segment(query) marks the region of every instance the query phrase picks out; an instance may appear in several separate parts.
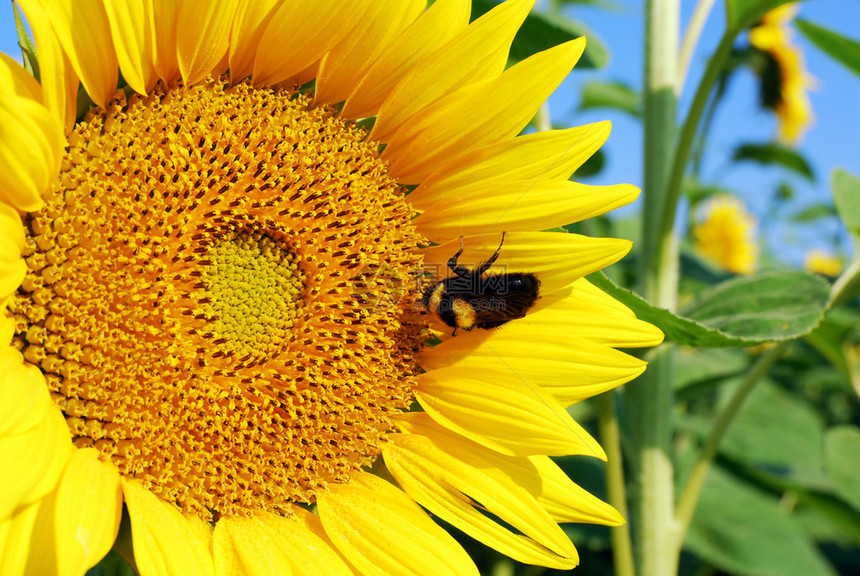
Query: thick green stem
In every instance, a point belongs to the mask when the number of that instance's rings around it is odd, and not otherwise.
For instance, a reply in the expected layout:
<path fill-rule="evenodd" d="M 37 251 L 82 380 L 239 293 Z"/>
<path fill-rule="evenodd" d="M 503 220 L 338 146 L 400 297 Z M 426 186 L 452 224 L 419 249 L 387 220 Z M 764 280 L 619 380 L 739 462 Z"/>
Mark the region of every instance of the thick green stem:
<path fill-rule="evenodd" d="M 746 375 L 744 380 L 735 392 L 724 410 L 718 415 L 708 438 L 700 453 L 688 479 L 679 500 L 676 516 L 679 528 L 676 545 L 676 554 L 680 554 L 684 539 L 694 513 L 704 483 L 722 438 L 745 400 L 755 385 L 787 348 L 790 342 L 782 342 L 764 353 Z"/>
<path fill-rule="evenodd" d="M 633 447 L 632 462 L 632 472 L 634 487 L 632 508 L 633 530 L 637 575 L 642 576 L 670 576 L 676 573 L 675 536 L 673 470 L 669 447 L 672 430 L 671 419 L 674 349 L 666 346 L 656 354 L 644 376 L 627 387 L 626 400 L 630 425 L 630 443 Z"/>
<path fill-rule="evenodd" d="M 671 217 L 668 223 L 663 222 L 672 195 L 668 178 L 676 140 L 677 92 L 677 55 L 679 0 L 649 0 L 647 13 L 645 86 L 643 91 L 644 165 L 644 215 L 640 273 L 640 290 L 645 297 L 658 306 L 674 308 L 676 296 L 677 274 L 675 241 L 672 237 L 676 200 L 671 208 Z"/>
<path fill-rule="evenodd" d="M 599 427 L 600 441 L 607 455 L 606 474 L 607 495 L 609 503 L 625 518 L 629 518 L 627 507 L 620 434 L 614 398 L 614 392 L 610 391 L 596 397 Z M 629 523 L 611 528 L 611 538 L 615 576 L 634 576 L 634 562 Z"/>
<path fill-rule="evenodd" d="M 678 268 L 677 241 L 673 231 L 674 204 L 671 209 L 672 217 L 667 226 L 661 224 L 672 197 L 667 182 L 676 139 L 679 14 L 679 0 L 649 0 L 647 6 L 645 44 L 645 85 L 643 91 L 644 157 L 644 207 L 643 238 L 640 256 L 640 291 L 646 299 L 657 306 L 674 309 L 676 304 Z M 669 576 L 676 573 L 676 557 L 674 550 L 673 469 L 670 454 L 672 399 L 673 349 L 668 346 L 662 349 L 641 378 L 627 385 L 626 402 L 630 424 L 634 486 L 633 531 L 638 576 Z"/>

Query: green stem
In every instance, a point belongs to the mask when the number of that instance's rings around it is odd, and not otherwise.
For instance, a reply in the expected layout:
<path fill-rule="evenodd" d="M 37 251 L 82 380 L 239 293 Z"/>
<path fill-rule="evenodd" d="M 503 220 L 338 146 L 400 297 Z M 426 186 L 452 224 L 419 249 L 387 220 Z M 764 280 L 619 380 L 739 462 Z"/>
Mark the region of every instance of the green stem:
<path fill-rule="evenodd" d="M 696 142 L 693 148 L 691 164 L 691 171 L 695 179 L 698 180 L 701 173 L 701 164 L 704 157 L 709 134 L 717 108 L 725 89 L 725 79 L 723 76 L 719 81 L 718 87 L 706 105 L 701 122 L 702 127 L 696 139 Z"/>
<path fill-rule="evenodd" d="M 704 74 L 695 94 L 692 104 L 682 127 L 677 147 L 671 165 L 668 182 L 665 201 L 662 207 L 662 213 L 659 217 L 660 236 L 668 235 L 674 226 L 676 208 L 682 191 L 683 180 L 702 115 L 712 90 L 731 54 L 735 33 L 726 31 L 716 51 L 710 59 Z"/>
<path fill-rule="evenodd" d="M 856 258 L 849 266 L 837 279 L 834 283 L 831 289 L 831 307 L 841 303 L 855 296 L 860 290 L 860 258 Z"/>
<path fill-rule="evenodd" d="M 677 287 L 677 263 L 674 245 L 673 228 L 676 199 L 671 209 L 671 217 L 667 223 L 661 220 L 668 211 L 666 205 L 671 199 L 668 176 L 676 139 L 677 95 L 676 78 L 679 0 L 649 0 L 647 13 L 645 86 L 643 91 L 644 167 L 644 216 L 642 246 L 640 264 L 640 293 L 655 305 L 674 309 Z"/>
<path fill-rule="evenodd" d="M 598 416 L 599 432 L 602 445 L 607 454 L 606 475 L 607 494 L 609 503 L 625 518 L 629 518 L 627 507 L 621 445 L 618 421 L 614 399 L 614 392 L 610 391 L 596 397 Z M 629 523 L 610 529 L 615 576 L 635 576 L 633 554 Z"/>
<path fill-rule="evenodd" d="M 690 63 L 703 28 L 714 5 L 717 0 L 699 0 L 694 9 L 689 21 L 684 35 L 679 57 L 678 76 L 678 86 L 683 88 Z"/>
<path fill-rule="evenodd" d="M 660 224 L 669 200 L 668 175 L 676 137 L 678 63 L 677 59 L 680 10 L 679 0 L 649 0 L 647 4 L 645 43 L 645 82 L 643 93 L 644 161 L 643 173 L 644 202 L 643 235 L 639 263 L 640 292 L 650 303 L 673 310 L 676 306 L 678 268 L 677 239 L 673 232 L 674 204 L 666 227 Z M 637 574 L 641 576 L 669 576 L 676 573 L 676 557 L 674 553 L 673 470 L 670 454 L 672 400 L 673 347 L 667 346 L 660 351 L 642 377 L 627 385 L 625 393 L 629 421 L 633 485 L 635 489 L 632 508 L 633 532 Z"/>
<path fill-rule="evenodd" d="M 674 502 L 673 466 L 670 454 L 670 442 L 672 431 L 671 409 L 673 400 L 671 384 L 674 370 L 674 348 L 666 345 L 654 358 L 643 376 L 628 386 L 626 392 L 626 401 L 630 426 L 630 443 L 633 447 L 632 454 L 632 477 L 634 485 L 632 512 L 636 567 L 636 573 L 640 576 L 670 576 L 676 573 Z"/>
<path fill-rule="evenodd" d="M 549 104 L 548 102 L 544 102 L 540 107 L 535 117 L 535 122 L 536 126 L 539 131 L 548 131 L 552 130 L 551 118 Z"/>
<path fill-rule="evenodd" d="M 763 376 L 791 343 L 787 341 L 779 344 L 769 350 L 759 358 L 736 391 L 723 411 L 718 415 L 708 438 L 700 453 L 681 494 L 678 504 L 676 517 L 679 528 L 677 535 L 676 553 L 680 554 L 683 543 L 697 504 L 706 478 L 722 438 L 745 400 L 761 376 Z"/>

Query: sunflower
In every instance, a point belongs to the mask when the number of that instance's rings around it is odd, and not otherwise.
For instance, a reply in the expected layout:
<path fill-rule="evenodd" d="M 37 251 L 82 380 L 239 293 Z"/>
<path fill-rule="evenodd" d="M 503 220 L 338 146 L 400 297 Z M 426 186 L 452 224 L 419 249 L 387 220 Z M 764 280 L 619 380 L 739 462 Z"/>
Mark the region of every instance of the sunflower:
<path fill-rule="evenodd" d="M 751 45 L 766 54 L 768 64 L 762 80 L 763 84 L 762 90 L 764 106 L 775 110 L 779 123 L 779 138 L 786 143 L 797 143 L 813 121 L 811 106 L 807 92 L 813 81 L 806 71 L 803 55 L 799 47 L 791 43 L 792 37 L 791 30 L 788 24 L 797 15 L 798 5 L 793 3 L 782 5 L 766 13 L 758 24 L 750 30 L 749 36 Z M 771 91 L 766 84 L 772 82 L 777 88 Z"/>
<path fill-rule="evenodd" d="M 743 202 L 732 196 L 722 195 L 710 199 L 703 209 L 704 216 L 701 222 L 693 227 L 692 234 L 696 249 L 703 256 L 731 272 L 739 274 L 751 274 L 757 269 L 759 249 L 756 240 L 756 221 L 754 216 L 748 212 Z"/>
<path fill-rule="evenodd" d="M 0 363 L 0 485 L 0 574 L 81 574 L 111 549 L 126 509 L 139 574 L 477 574 L 469 555 L 429 514 L 519 561 L 562 569 L 577 565 L 577 553 L 559 522 L 622 523 L 619 513 L 571 481 L 550 457 L 571 454 L 606 456 L 563 407 L 628 381 L 643 371 L 645 363 L 614 348 L 656 345 L 663 336 L 582 277 L 622 258 L 631 246 L 625 241 L 542 231 L 629 203 L 639 192 L 630 185 L 595 187 L 571 182 L 568 177 L 608 138 L 608 123 L 521 136 L 531 116 L 579 59 L 585 40 L 570 41 L 507 67 L 508 50 L 533 1 L 508 0 L 471 23 L 467 0 L 328 1 L 80 2 L 20 1 L 38 48 L 40 83 L 3 55 L 0 88 Z M 502 231 L 507 233 L 496 271 L 525 270 L 540 278 L 541 296 L 529 314 L 494 331 L 476 330 L 453 336 L 417 304 L 427 270 L 446 275 L 445 263 L 463 242 L 463 261 L 485 259 L 497 249 Z M 89 110 L 76 117 L 78 89 Z"/>

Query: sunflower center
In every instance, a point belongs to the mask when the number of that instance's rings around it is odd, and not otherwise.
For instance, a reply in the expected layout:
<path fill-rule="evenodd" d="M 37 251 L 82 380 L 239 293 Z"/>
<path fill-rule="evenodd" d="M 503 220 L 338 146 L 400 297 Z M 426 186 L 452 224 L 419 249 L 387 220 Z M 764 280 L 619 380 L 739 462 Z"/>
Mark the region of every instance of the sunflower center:
<path fill-rule="evenodd" d="M 421 239 L 411 223 L 412 211 L 363 131 L 336 118 L 332 109 L 316 108 L 301 94 L 208 83 L 190 88 L 158 89 L 146 97 L 118 95 L 106 111 L 91 113 L 70 136 L 62 173 L 41 211 L 27 216 L 29 234 L 25 255 L 30 272 L 11 305 L 18 325 L 14 344 L 42 371 L 79 447 L 94 446 L 126 476 L 139 478 L 156 494 L 203 518 L 261 510 L 285 511 L 287 502 L 313 503 L 318 489 L 372 463 L 394 415 L 409 405 L 418 368 L 413 357 L 421 341 L 422 323 L 411 309 Z"/>
<path fill-rule="evenodd" d="M 257 233 L 231 233 L 225 237 L 216 239 L 210 248 L 209 258 L 212 263 L 207 266 L 205 278 L 206 289 L 211 298 L 215 321 L 212 327 L 216 332 L 216 342 L 220 343 L 225 352 L 264 358 L 270 357 L 286 339 L 290 330 L 303 312 L 304 275 L 295 256 L 274 239 Z"/>

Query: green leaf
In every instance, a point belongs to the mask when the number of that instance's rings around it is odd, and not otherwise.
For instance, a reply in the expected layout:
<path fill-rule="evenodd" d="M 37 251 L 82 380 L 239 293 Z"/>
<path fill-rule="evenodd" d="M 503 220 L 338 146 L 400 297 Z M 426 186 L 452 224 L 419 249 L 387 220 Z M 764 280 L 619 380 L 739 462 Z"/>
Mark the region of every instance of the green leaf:
<path fill-rule="evenodd" d="M 830 309 L 825 318 L 814 331 L 805 336 L 804 340 L 809 344 L 830 363 L 851 386 L 856 390 L 860 390 L 860 367 L 853 349 L 860 335 L 860 310 L 846 306 L 837 306 Z M 821 381 L 820 376 L 816 380 Z"/>
<path fill-rule="evenodd" d="M 791 216 L 791 220 L 797 222 L 809 222 L 825 218 L 834 216 L 835 212 L 832 206 L 822 203 L 817 203 L 809 206 Z"/>
<path fill-rule="evenodd" d="M 708 329 L 706 326 L 674 314 L 668 310 L 654 306 L 635 293 L 617 285 L 605 275 L 601 270 L 587 276 L 588 280 L 601 289 L 633 310 L 637 317 L 658 327 L 663 331 L 667 341 L 673 341 L 677 343 L 700 347 L 741 346 L 748 343 L 733 340 L 727 335 Z"/>
<path fill-rule="evenodd" d="M 735 149 L 732 159 L 736 161 L 752 161 L 762 165 L 776 164 L 784 167 L 806 178 L 811 181 L 815 181 L 815 176 L 811 166 L 804 156 L 795 150 L 777 143 L 769 143 L 767 144 L 744 144 Z"/>
<path fill-rule="evenodd" d="M 18 39 L 24 60 L 24 66 L 38 82 L 40 79 L 40 70 L 35 46 L 29 36 L 19 12 L 17 4 L 14 1 L 12 5 Z"/>
<path fill-rule="evenodd" d="M 829 299 L 829 284 L 819 276 L 791 270 L 730 279 L 699 295 L 681 316 L 652 305 L 636 294 L 615 284 L 600 271 L 588 276 L 589 281 L 632 309 L 638 318 L 654 324 L 664 332 L 667 340 L 696 347 L 716 347 L 747 346 L 766 342 L 793 339 L 809 333 L 820 321 Z"/>
<path fill-rule="evenodd" d="M 856 74 L 860 76 L 860 42 L 843 36 L 832 30 L 802 19 L 796 19 L 795 24 L 797 28 L 809 41 L 831 57 Z"/>
<path fill-rule="evenodd" d="M 591 6 L 604 9 L 608 11 L 617 12 L 621 12 L 625 9 L 622 4 L 608 0 L 560 0 L 560 4 L 564 5 L 568 5 Z"/>
<path fill-rule="evenodd" d="M 87 571 L 86 576 L 135 576 L 135 572 L 115 550 L 111 550 L 96 566 Z"/>
<path fill-rule="evenodd" d="M 705 386 L 711 388 L 724 379 L 745 372 L 749 366 L 749 355 L 741 350 L 728 348 L 697 348 L 683 347 L 678 349 L 675 355 L 674 377 L 673 384 L 680 400 L 691 397 Z"/>
<path fill-rule="evenodd" d="M 846 506 L 844 501 L 828 494 L 797 488 L 792 492 L 798 496 L 798 503 L 801 509 L 798 518 L 798 523 L 805 532 L 816 541 L 834 541 L 844 545 L 846 539 L 852 540 L 856 546 L 860 541 L 860 514 L 850 506 Z"/>
<path fill-rule="evenodd" d="M 728 30 L 736 33 L 755 24 L 767 12 L 783 4 L 788 3 L 795 0 L 726 0 L 726 18 Z"/>
<path fill-rule="evenodd" d="M 686 540 L 686 547 L 726 573 L 762 576 L 836 576 L 836 572 L 806 536 L 793 517 L 780 506 L 777 498 L 765 494 L 730 476 L 715 466 L 708 476 Z"/>
<path fill-rule="evenodd" d="M 606 47 L 593 31 L 581 22 L 561 16 L 553 16 L 533 11 L 528 16 L 514 38 L 510 53 L 510 60 L 516 62 L 536 53 L 567 41 L 586 36 L 587 46 L 577 65 L 577 69 L 592 68 L 602 68 L 606 66 L 609 56 Z M 479 17 L 499 3 L 492 0 L 473 0 L 471 18 L 473 20 Z"/>
<path fill-rule="evenodd" d="M 835 490 L 839 496 L 860 510 L 860 428 L 852 426 L 843 426 L 829 430 L 825 439 L 825 466 Z"/>
<path fill-rule="evenodd" d="M 846 227 L 854 234 L 860 234 L 860 179 L 853 175 L 843 170 L 838 169 L 833 172 L 832 181 L 833 197 L 836 210 Z"/>
<path fill-rule="evenodd" d="M 786 392 L 771 382 L 764 381 L 758 384 L 735 417 L 721 444 L 720 451 L 735 461 L 758 467 L 764 467 L 782 476 L 788 476 L 808 487 L 827 487 L 826 478 L 823 473 L 823 458 L 824 428 L 819 416 L 806 402 Z"/>
<path fill-rule="evenodd" d="M 605 165 L 606 157 L 603 149 L 598 149 L 595 153 L 586 160 L 577 170 L 573 179 L 578 180 L 579 178 L 591 176 L 595 175 L 602 171 Z"/>
<path fill-rule="evenodd" d="M 681 294 L 688 294 L 695 293 L 733 277 L 734 275 L 693 251 L 687 246 L 682 246 L 680 252 L 680 266 L 681 276 L 679 285 Z"/>
<path fill-rule="evenodd" d="M 700 294 L 681 311 L 683 315 L 710 328 L 743 340 L 759 342 L 788 340 L 808 334 L 819 324 L 829 303 L 830 284 L 819 276 L 795 270 L 764 272 L 754 276 L 739 276 L 722 283 Z"/>
<path fill-rule="evenodd" d="M 843 349 L 842 336 L 839 332 L 838 328 L 831 320 L 832 314 L 829 314 L 816 329 L 804 337 L 805 341 L 829 361 L 842 375 L 846 379 L 850 381 L 851 377 L 851 368 Z"/>
<path fill-rule="evenodd" d="M 590 80 L 583 88 L 579 109 L 581 111 L 591 109 L 608 108 L 617 109 L 636 117 L 641 116 L 641 103 L 639 95 L 630 85 L 617 81 Z"/>
<path fill-rule="evenodd" d="M 790 201 L 796 197 L 795 189 L 788 183 L 783 181 L 778 185 L 774 195 L 775 199 L 784 202 Z"/>
<path fill-rule="evenodd" d="M 713 196 L 724 195 L 732 195 L 735 193 L 727 188 L 709 184 L 705 184 L 693 179 L 689 178 L 684 183 L 684 192 L 690 200 L 691 203 L 695 205 Z"/>

